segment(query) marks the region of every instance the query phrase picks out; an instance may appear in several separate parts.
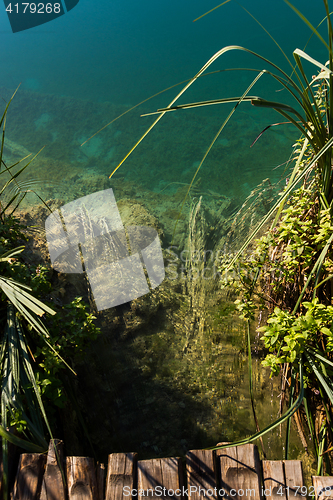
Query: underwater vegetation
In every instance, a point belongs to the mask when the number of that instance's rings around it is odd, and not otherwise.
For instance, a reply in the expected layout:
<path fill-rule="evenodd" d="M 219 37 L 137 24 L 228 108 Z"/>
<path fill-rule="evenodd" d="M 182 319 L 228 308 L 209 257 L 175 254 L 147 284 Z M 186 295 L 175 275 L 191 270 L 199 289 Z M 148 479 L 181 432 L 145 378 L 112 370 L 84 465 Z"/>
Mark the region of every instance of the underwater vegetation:
<path fill-rule="evenodd" d="M 51 270 L 42 226 L 46 216 L 70 198 L 50 182 L 47 201 L 43 202 L 40 195 L 40 185 L 34 179 L 38 171 L 57 172 L 62 168 L 62 162 L 43 155 L 46 148 L 28 164 L 31 157 L 29 141 L 19 144 L 19 132 L 10 139 L 3 133 L 2 181 L 1 203 L 4 222 L 2 229 L 4 252 L 21 245 L 22 253 L 3 263 L 4 274 L 32 289 L 32 293 L 58 314 L 41 318 L 53 352 L 18 313 L 14 314 L 22 323 L 22 332 L 27 335 L 28 356 L 49 424 L 50 431 L 40 416 L 42 436 L 46 443 L 51 430 L 54 436 L 63 437 L 70 452 L 78 455 L 91 454 L 90 439 L 97 457 L 105 458 L 111 450 L 136 449 L 142 457 L 173 455 L 186 452 L 189 448 L 213 445 L 222 436 L 227 440 L 233 440 L 253 432 L 253 425 L 249 421 L 249 410 L 243 322 L 236 320 L 235 308 L 227 294 L 218 296 L 218 277 L 214 255 L 209 261 L 205 276 L 216 275 L 216 279 L 201 279 L 202 263 L 182 260 L 180 248 L 165 250 L 167 279 L 154 293 L 94 318 L 94 308 L 89 302 L 85 281 L 62 276 Z M 192 190 L 198 198 L 183 216 L 182 245 L 203 251 L 217 242 L 217 227 L 224 231 L 230 222 L 229 215 L 234 203 L 228 197 L 204 191 L 198 183 Z M 160 209 L 162 194 L 151 192 L 147 210 L 147 199 L 134 198 L 136 186 L 119 178 L 114 185 L 122 197 L 117 204 L 125 225 L 143 224 L 155 227 L 162 239 L 164 231 L 171 238 L 173 224 L 151 214 L 153 204 Z M 29 428 L 31 411 L 22 395 L 22 408 L 13 413 L 11 400 L 7 406 L 7 418 L 14 434 L 7 439 L 21 438 L 20 445 L 37 449 Z M 262 397 L 263 391 L 271 392 L 274 387 L 257 362 L 256 387 L 268 421 L 276 410 L 272 401 Z M 101 176 L 95 174 L 88 185 L 87 176 L 70 195 L 78 197 L 100 188 Z M 49 116 L 55 111 L 47 107 L 48 99 L 42 99 L 42 106 L 37 106 L 37 99 L 34 95 L 31 101 L 39 117 L 44 104 Z M 5 113 L 18 112 L 23 98 L 16 94 Z M 164 211 L 174 210 L 172 222 L 178 213 L 169 194 L 165 199 Z M 181 202 L 188 185 L 179 184 L 176 195 Z M 25 205 L 27 197 L 35 193 L 39 204 Z M 204 205 L 203 197 L 210 195 L 211 205 Z M 69 364 L 75 375 L 62 362 L 58 354 Z M 79 169 L 74 169 L 71 176 L 79 176 Z M 84 297 L 84 301 L 74 298 L 78 293 Z M 23 135 L 21 119 L 17 129 Z M 74 103 L 63 100 L 74 109 Z M 275 438 L 270 447 L 275 449 Z M 31 178 L 26 172 L 33 170 Z M 29 139 L 34 135 L 28 130 Z M 192 273 L 193 281 L 187 279 Z M 39 128 L 38 133 L 47 133 Z"/>
<path fill-rule="evenodd" d="M 325 16 L 316 28 L 289 1 L 284 0 L 304 22 L 313 36 L 317 37 L 327 51 L 327 63 L 318 61 L 303 50 L 296 48 L 293 53 L 294 64 L 274 40 L 291 68 L 289 74 L 272 61 L 244 47 L 226 46 L 214 54 L 167 106 L 156 111 L 157 118 L 125 157 L 111 173 L 111 178 L 127 159 L 166 114 L 198 107 L 232 104 L 232 109 L 217 131 L 196 170 L 189 185 L 178 215 L 179 220 L 187 197 L 203 164 L 211 153 L 226 125 L 240 106 L 249 103 L 257 108 L 274 110 L 282 116 L 284 121 L 273 126 L 292 125 L 300 135 L 288 164 L 289 175 L 283 188 L 263 218 L 248 228 L 250 234 L 235 255 L 222 265 L 225 286 L 232 285 L 240 296 L 236 303 L 242 317 L 247 321 L 249 365 L 251 374 L 250 322 L 254 319 L 256 310 L 267 310 L 268 315 L 264 325 L 258 329 L 268 351 L 263 364 L 271 369 L 272 375 L 282 374 L 280 417 L 264 429 L 260 431 L 252 390 L 252 379 L 250 375 L 250 391 L 257 432 L 248 438 L 232 443 L 237 445 L 258 439 L 282 423 L 287 422 L 284 457 L 288 459 L 291 417 L 294 416 L 304 447 L 313 446 L 317 464 L 317 474 L 331 473 L 331 459 L 333 446 L 332 423 L 333 416 L 332 353 L 333 348 L 332 259 L 333 172 L 332 165 L 333 123 L 333 95 L 331 91 L 333 80 L 332 22 L 327 0 L 322 0 Z M 182 104 L 176 103 L 214 62 L 230 51 L 240 51 L 253 55 L 265 68 L 260 70 L 248 68 L 257 74 L 241 96 Z M 265 99 L 252 94 L 258 81 L 265 76 L 274 79 L 289 97 L 285 102 Z M 318 30 L 324 21 L 327 25 L 326 41 Z M 312 76 L 308 76 L 304 62 L 312 64 Z M 254 240 L 260 231 L 262 235 L 259 240 Z M 288 409 L 283 413 L 284 405 Z"/>

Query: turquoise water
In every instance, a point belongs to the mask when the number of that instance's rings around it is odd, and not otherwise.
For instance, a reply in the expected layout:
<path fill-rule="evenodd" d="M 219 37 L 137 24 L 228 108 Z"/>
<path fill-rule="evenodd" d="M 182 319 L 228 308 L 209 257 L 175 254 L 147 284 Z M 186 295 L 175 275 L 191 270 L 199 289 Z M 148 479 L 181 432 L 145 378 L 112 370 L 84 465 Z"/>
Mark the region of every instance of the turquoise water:
<path fill-rule="evenodd" d="M 179 2 L 175 0 L 161 3 L 149 0 L 142 3 L 131 0 L 100 1 L 96 4 L 88 0 L 80 0 L 79 4 L 64 16 L 38 27 L 15 34 L 11 33 L 8 20 L 2 11 L 0 19 L 0 43 L 7 49 L 2 51 L 2 84 L 14 88 L 22 81 L 22 88 L 32 91 L 62 95 L 102 102 L 107 101 L 132 105 L 167 87 L 190 77 L 216 52 L 225 45 L 241 45 L 283 64 L 287 68 L 282 56 L 267 35 L 237 3 L 232 1 L 197 22 L 192 21 L 215 6 L 218 2 L 198 0 Z M 309 36 L 309 30 L 282 0 L 274 0 L 268 3 L 263 0 L 243 0 L 243 6 L 251 12 L 277 40 L 288 55 L 297 47 L 303 48 Z M 316 25 L 325 16 L 321 1 L 297 0 L 293 3 Z M 248 66 L 254 59 L 233 54 L 217 62 L 213 69 L 241 65 Z M 205 84 L 215 97 L 224 94 L 223 87 L 213 79 Z M 314 42 L 310 44 L 312 56 L 321 59 L 322 54 L 320 45 Z M 236 77 L 231 79 L 228 91 L 235 88 Z M 159 102 L 165 105 L 169 101 L 163 96 Z"/>
<path fill-rule="evenodd" d="M 216 5 L 215 1 L 191 0 L 161 2 L 125 0 L 80 1 L 77 6 L 64 16 L 39 27 L 13 34 L 4 10 L 0 15 L 1 73 L 0 84 L 1 110 L 17 85 L 22 84 L 9 109 L 6 130 L 5 158 L 10 162 L 43 149 L 24 176 L 47 201 L 57 199 L 64 203 L 93 192 L 112 187 L 117 200 L 124 199 L 142 203 L 159 223 L 165 249 L 170 244 L 179 209 L 191 181 L 212 140 L 233 107 L 228 105 L 177 111 L 166 115 L 109 180 L 109 176 L 154 120 L 155 116 L 140 116 L 167 106 L 185 83 L 161 93 L 161 91 L 193 77 L 214 53 L 228 45 L 243 46 L 273 61 L 290 75 L 291 67 L 272 40 L 239 4 L 232 1 L 194 23 L 195 19 Z M 255 187 L 266 178 L 269 186 L 279 183 L 255 209 L 262 215 L 288 175 L 285 165 L 298 134 L 288 125 L 273 127 L 250 149 L 251 144 L 266 126 L 285 119 L 273 111 L 254 108 L 248 103 L 242 103 L 215 143 L 198 174 L 178 226 L 178 243 L 180 252 L 186 234 L 191 200 L 202 196 L 208 231 L 207 242 L 211 249 L 220 243 L 223 231 L 220 224 L 239 209 Z M 241 51 L 230 51 L 217 60 L 208 70 L 216 73 L 201 78 L 180 98 L 179 104 L 242 95 L 257 73 L 246 71 L 224 71 L 237 68 L 268 69 L 267 63 Z M 229 381 L 227 393 L 222 397 L 228 411 L 218 409 L 219 395 L 200 399 L 206 389 L 192 389 L 202 404 L 212 404 L 212 419 L 197 418 L 201 438 L 193 443 L 187 435 L 182 447 L 212 445 L 220 433 L 224 439 L 235 439 L 250 431 L 244 423 L 249 417 L 249 400 L 242 394 L 232 395 L 240 380 Z M 272 35 L 291 59 L 293 49 L 304 47 L 310 35 L 309 29 L 282 0 L 243 0 L 243 4 Z M 138 362 L 138 370 L 146 377 L 151 360 L 159 357 L 151 346 L 168 345 L 161 332 L 154 331 L 148 346 L 143 346 L 143 331 L 139 334 L 138 359 L 144 359 L 146 368 Z M 269 75 L 264 75 L 249 94 L 290 103 L 290 98 Z M 295 0 L 295 4 L 316 26 L 325 15 L 322 1 Z M 167 427 L 172 429 L 172 421 L 185 403 L 181 395 L 187 383 L 170 382 L 176 372 L 168 373 L 162 384 L 173 383 L 179 392 L 175 400 L 177 412 L 172 413 Z M 328 55 L 314 36 L 306 50 L 314 58 L 325 64 Z M 129 411 L 131 405 L 127 398 L 122 402 L 121 387 L 114 383 L 110 399 Z M 159 422 L 153 438 L 140 436 L 133 442 L 152 443 L 151 454 L 164 426 Z M 149 387 L 144 380 L 140 403 L 150 401 Z M 208 431 L 214 419 L 225 418 L 225 427 Z M 183 365 L 192 361 L 181 357 L 175 368 L 182 375 L 187 372 Z M 205 361 L 200 372 L 200 356 L 196 353 L 194 359 L 202 378 L 209 363 Z M 232 345 L 225 331 L 215 344 Z M 246 364 L 237 367 L 242 383 L 246 378 Z M 80 145 L 112 120 L 110 125 L 83 146 Z M 237 417 L 243 420 L 241 431 L 237 430 Z M 131 110 L 134 106 L 160 92 L 160 94 Z M 315 71 L 310 65 L 305 64 L 309 76 Z M 165 364 L 155 377 L 164 377 Z M 274 417 L 274 410 L 266 408 L 267 415 Z M 191 390 L 185 399 L 194 401 Z M 270 402 L 273 389 L 269 385 L 268 393 Z M 159 453 L 172 452 L 165 446 Z M 30 195 L 29 201 L 34 204 L 37 199 Z M 109 367 L 108 378 L 115 375 Z M 180 430 L 176 438 L 183 441 Z M 171 348 L 176 352 L 180 344 Z M 258 392 L 265 385 L 260 382 Z"/>
<path fill-rule="evenodd" d="M 61 148 L 61 159 L 85 174 L 93 168 L 95 173 L 110 174 L 156 117 L 139 117 L 144 113 L 167 106 L 183 85 L 173 88 L 138 107 L 109 127 L 80 149 L 80 144 L 118 115 L 162 90 L 192 77 L 215 52 L 228 45 L 243 46 L 272 60 L 290 74 L 290 66 L 273 41 L 239 4 L 231 1 L 198 21 L 192 21 L 215 6 L 214 2 L 194 1 L 181 3 L 173 1 L 162 4 L 150 1 L 140 4 L 133 1 L 100 1 L 97 5 L 85 0 L 80 0 L 77 6 L 65 15 L 46 24 L 13 34 L 4 11 L 0 18 L 0 44 L 5 48 L 1 55 L 1 86 L 14 90 L 19 84 L 20 112 L 39 137 L 47 130 L 47 135 L 37 144 L 30 131 L 17 130 L 17 116 L 8 122 L 8 137 L 36 153 L 39 144 L 46 145 L 43 155 L 57 159 Z M 285 176 L 283 168 L 273 169 L 287 160 L 291 152 L 291 145 L 297 136 L 288 124 L 270 129 L 254 148 L 250 149 L 252 142 L 268 124 L 285 120 L 274 111 L 254 109 L 249 103 L 243 103 L 228 124 L 200 170 L 201 187 L 242 200 L 258 182 L 267 177 L 274 183 Z M 158 193 L 172 182 L 189 183 L 208 146 L 231 109 L 230 105 L 182 111 L 165 116 L 145 142 L 140 145 L 117 173 Z M 223 71 L 200 79 L 179 99 L 180 103 L 242 95 L 257 73 L 245 71 L 227 72 L 223 70 L 240 67 L 262 69 L 270 67 L 265 63 L 244 52 L 234 51 L 225 54 L 210 67 L 208 71 Z M 255 0 L 242 3 L 274 37 L 292 60 L 292 49 L 305 47 L 311 31 L 282 0 L 270 2 Z M 270 76 L 264 75 L 250 93 L 274 100 L 290 101 L 289 97 Z M 325 14 L 321 2 L 299 1 L 294 3 L 316 26 Z M 314 36 L 307 49 L 312 57 L 324 62 L 327 54 Z M 48 111 L 30 104 L 30 100 L 43 99 L 51 95 L 47 102 Z M 82 100 L 97 104 L 82 115 Z M 114 110 L 103 108 L 102 103 L 113 104 Z"/>

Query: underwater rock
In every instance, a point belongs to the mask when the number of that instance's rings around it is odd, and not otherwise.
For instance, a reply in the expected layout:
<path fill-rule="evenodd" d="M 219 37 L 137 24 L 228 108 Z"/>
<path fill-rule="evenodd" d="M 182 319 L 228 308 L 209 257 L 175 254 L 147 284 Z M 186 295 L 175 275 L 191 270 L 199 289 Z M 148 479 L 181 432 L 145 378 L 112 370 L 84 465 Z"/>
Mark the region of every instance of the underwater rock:
<path fill-rule="evenodd" d="M 117 206 L 120 213 L 123 224 L 125 227 L 130 226 L 145 226 L 150 227 L 156 230 L 161 240 L 163 237 L 163 231 L 159 223 L 158 219 L 149 212 L 143 203 L 139 202 L 134 199 L 121 199 L 117 202 Z"/>

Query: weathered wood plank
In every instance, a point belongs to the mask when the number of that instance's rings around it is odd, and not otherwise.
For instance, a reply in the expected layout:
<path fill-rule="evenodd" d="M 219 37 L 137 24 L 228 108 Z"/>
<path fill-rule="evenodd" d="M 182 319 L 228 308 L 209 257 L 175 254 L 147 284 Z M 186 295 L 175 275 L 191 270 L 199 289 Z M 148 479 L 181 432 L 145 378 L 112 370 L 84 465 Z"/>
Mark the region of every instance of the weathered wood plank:
<path fill-rule="evenodd" d="M 20 457 L 17 474 L 15 481 L 13 493 L 13 500 L 37 500 L 41 489 L 42 480 L 44 472 L 44 468 L 46 460 L 46 456 L 41 454 L 30 454 L 24 453 Z"/>
<path fill-rule="evenodd" d="M 42 483 L 42 488 L 40 498 L 40 500 L 65 500 L 66 498 L 64 479 L 65 479 L 63 464 L 63 442 L 56 439 L 54 440 L 50 440 L 45 471 Z M 59 457 L 59 463 L 57 462 Z"/>
<path fill-rule="evenodd" d="M 215 460 L 215 455 L 213 451 L 209 450 L 191 450 L 186 455 L 186 460 L 187 482 L 188 490 L 191 500 L 199 500 L 200 498 L 204 498 L 208 496 L 211 500 L 217 500 L 217 492 Z"/>
<path fill-rule="evenodd" d="M 180 498 L 181 491 L 183 483 L 182 476 L 181 462 L 180 458 L 162 458 L 160 459 L 156 459 L 140 461 L 138 463 L 138 497 L 143 498 L 157 498 L 161 499 L 176 498 Z"/>
<path fill-rule="evenodd" d="M 282 461 L 275 461 L 263 460 L 262 463 L 263 476 L 264 486 L 264 493 L 266 500 L 287 500 L 287 494 L 285 486 L 285 481 L 284 470 Z"/>
<path fill-rule="evenodd" d="M 96 470 L 97 489 L 98 495 L 98 500 L 104 500 L 104 496 L 105 478 L 105 465 L 102 463 L 97 463 Z"/>
<path fill-rule="evenodd" d="M 299 460 L 284 460 L 285 481 L 287 493 L 287 500 L 304 500 L 304 495 L 305 487 L 303 491 L 303 496 L 297 488 L 302 488 L 304 485 L 303 473 L 302 468 L 302 462 Z"/>
<path fill-rule="evenodd" d="M 257 447 L 252 444 L 247 444 L 241 446 L 226 448 L 216 451 L 216 455 L 218 463 L 218 474 L 220 475 L 221 485 L 225 492 L 225 497 L 235 500 L 244 500 L 244 497 L 253 500 L 260 500 L 262 495 L 261 482 L 261 473 L 260 462 Z"/>
<path fill-rule="evenodd" d="M 94 460 L 92 458 L 84 457 L 66 457 L 66 466 L 68 490 L 68 496 L 69 500 L 96 500 L 97 496 L 97 489 L 96 476 L 94 464 Z"/>
<path fill-rule="evenodd" d="M 315 491 L 315 496 L 316 500 L 333 500 L 333 477 L 331 476 L 313 476 L 312 478 L 313 484 Z"/>
<path fill-rule="evenodd" d="M 131 496 L 126 493 L 128 490 L 129 494 L 136 485 L 137 463 L 137 453 L 114 453 L 109 455 L 108 460 L 108 464 L 106 484 L 106 491 L 105 500 L 121 500 L 124 498 L 130 500 Z M 123 496 L 125 492 L 127 496 Z"/>
<path fill-rule="evenodd" d="M 244 490 L 244 496 L 248 496 L 254 489 L 254 498 L 259 499 L 261 495 L 261 469 L 259 455 L 257 447 L 252 444 L 248 444 L 237 447 L 238 469 L 238 479 L 240 488 Z M 250 492 L 247 495 L 246 491 Z"/>
<path fill-rule="evenodd" d="M 216 451 L 217 469 L 220 481 L 222 492 L 225 492 L 225 495 L 221 494 L 220 496 L 230 497 L 230 489 L 238 489 L 237 484 L 238 465 L 237 462 L 237 450 L 235 446 L 230 448 L 226 448 Z M 224 443 L 218 443 L 221 444 L 226 444 Z"/>

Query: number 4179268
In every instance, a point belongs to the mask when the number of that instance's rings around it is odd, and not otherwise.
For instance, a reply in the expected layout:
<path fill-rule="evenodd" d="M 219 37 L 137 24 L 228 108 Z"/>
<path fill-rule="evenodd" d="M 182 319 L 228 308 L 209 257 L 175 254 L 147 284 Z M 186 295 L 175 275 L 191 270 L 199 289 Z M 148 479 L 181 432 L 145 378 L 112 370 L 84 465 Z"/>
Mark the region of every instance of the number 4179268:
<path fill-rule="evenodd" d="M 57 14 L 61 12 L 61 8 L 60 3 L 46 3 L 48 4 L 41 3 L 35 4 L 37 3 L 22 3 L 21 5 L 17 3 L 12 6 L 10 2 L 6 8 L 6 11 L 10 13 L 31 13 L 31 14 L 38 13 L 44 14 L 45 13 L 52 13 L 52 12 Z"/>

